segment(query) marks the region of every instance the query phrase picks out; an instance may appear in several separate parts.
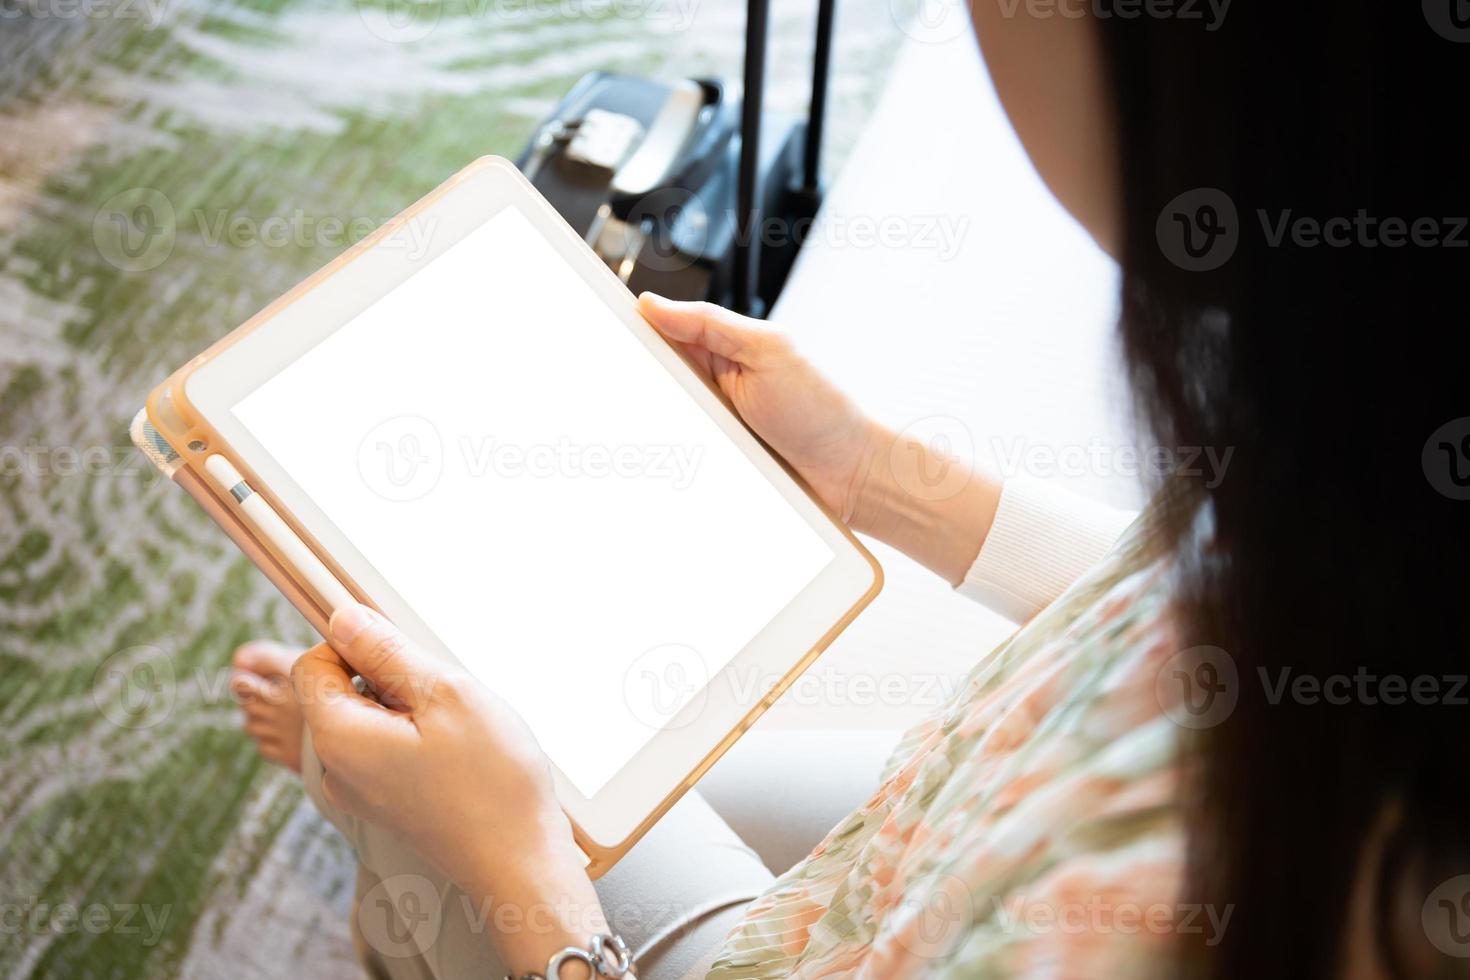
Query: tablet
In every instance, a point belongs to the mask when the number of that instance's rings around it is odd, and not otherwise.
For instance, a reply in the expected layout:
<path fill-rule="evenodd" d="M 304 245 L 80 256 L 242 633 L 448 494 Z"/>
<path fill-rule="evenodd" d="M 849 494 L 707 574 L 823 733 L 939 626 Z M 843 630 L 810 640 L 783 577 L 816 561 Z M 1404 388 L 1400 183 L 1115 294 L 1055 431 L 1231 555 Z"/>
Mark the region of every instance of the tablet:
<path fill-rule="evenodd" d="M 721 395 L 643 320 L 627 288 L 508 161 L 484 157 L 182 369 L 149 401 L 149 416 L 192 468 L 223 456 L 354 597 L 380 610 L 429 652 L 460 663 L 521 713 L 552 763 L 557 793 L 597 871 L 605 870 L 690 786 L 879 591 L 882 573 L 872 556 L 742 424 Z M 305 592 L 330 615 L 322 590 L 301 579 Z"/>

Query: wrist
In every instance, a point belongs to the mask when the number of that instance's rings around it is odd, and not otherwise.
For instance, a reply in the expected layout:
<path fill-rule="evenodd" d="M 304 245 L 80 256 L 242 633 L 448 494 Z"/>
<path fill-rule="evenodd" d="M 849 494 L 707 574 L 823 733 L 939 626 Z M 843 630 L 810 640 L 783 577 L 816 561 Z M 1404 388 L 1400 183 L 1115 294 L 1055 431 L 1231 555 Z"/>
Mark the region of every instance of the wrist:
<path fill-rule="evenodd" d="M 502 825 L 499 832 L 478 837 L 471 848 L 460 853 L 457 867 L 444 869 L 460 888 L 468 894 L 490 896 L 518 892 L 544 878 L 547 869 L 555 870 L 559 876 L 566 876 L 565 869 L 574 868 L 580 877 L 585 879 L 585 862 L 573 836 L 570 822 L 559 806 L 553 805 L 527 815 L 510 825 Z"/>
<path fill-rule="evenodd" d="M 489 876 L 482 874 L 461 886 L 485 917 L 486 935 L 511 976 L 543 973 L 551 956 L 568 947 L 586 948 L 593 936 L 609 931 L 596 891 L 586 873 L 581 853 L 568 834 L 565 843 L 549 843 L 537 852 L 501 843 L 500 858 Z"/>
<path fill-rule="evenodd" d="M 980 550 L 998 507 L 1001 482 L 982 470 L 914 438 L 873 423 L 859 469 L 849 524 L 856 530 L 890 544 L 954 584 L 961 581 Z"/>
<path fill-rule="evenodd" d="M 883 425 L 870 420 L 866 424 L 853 481 L 843 519 L 854 531 L 885 540 L 884 530 L 893 522 L 895 488 L 890 459 L 898 436 Z"/>

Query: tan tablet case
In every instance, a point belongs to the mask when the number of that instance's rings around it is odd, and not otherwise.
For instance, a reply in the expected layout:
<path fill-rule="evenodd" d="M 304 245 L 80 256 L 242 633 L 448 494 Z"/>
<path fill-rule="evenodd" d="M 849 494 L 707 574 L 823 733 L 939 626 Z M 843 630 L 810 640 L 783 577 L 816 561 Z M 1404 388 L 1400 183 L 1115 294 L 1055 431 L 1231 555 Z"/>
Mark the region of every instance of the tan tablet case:
<path fill-rule="evenodd" d="M 190 404 L 183 385 L 191 373 L 399 228 L 483 165 L 507 166 L 504 160 L 484 157 L 464 169 L 187 363 L 151 392 L 131 426 L 132 442 L 169 478 L 187 491 L 323 637 L 332 610 L 304 583 L 269 543 L 258 538 L 241 516 L 237 502 L 204 474 L 204 460 L 215 452 L 224 455 L 358 601 L 375 608 L 376 604 L 296 519 L 261 479 Z M 607 871 L 682 797 L 812 663 L 881 590 L 884 578 L 880 564 L 824 505 L 823 509 L 871 565 L 875 583 L 758 703 L 626 839 L 613 846 L 598 845 L 572 820 L 575 841 L 588 857 L 588 874 L 595 879 Z M 805 483 L 787 466 L 787 470 L 820 506 Z M 729 407 L 729 400 L 710 382 L 710 389 Z"/>

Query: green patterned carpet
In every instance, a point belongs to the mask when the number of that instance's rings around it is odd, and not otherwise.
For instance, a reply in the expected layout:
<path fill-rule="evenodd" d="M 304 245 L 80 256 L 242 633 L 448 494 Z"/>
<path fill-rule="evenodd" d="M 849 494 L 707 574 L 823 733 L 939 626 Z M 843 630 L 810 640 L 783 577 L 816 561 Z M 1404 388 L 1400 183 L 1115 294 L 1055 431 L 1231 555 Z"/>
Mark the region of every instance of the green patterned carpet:
<path fill-rule="evenodd" d="M 737 71 L 743 12 L 741 0 L 642 3 L 642 18 L 617 15 L 633 6 L 590 0 L 483 0 L 417 7 L 416 19 L 362 6 L 281 0 L 0 0 L 0 775 L 0 977 L 356 977 L 346 923 L 352 855 L 305 801 L 295 781 L 259 762 L 239 730 L 225 681 L 228 652 L 245 638 L 268 633 L 307 643 L 307 627 L 176 488 L 157 479 L 127 443 L 126 424 L 149 388 L 173 368 L 478 154 L 515 152 L 541 114 L 585 70 L 605 68 L 670 75 Z M 831 162 L 850 144 L 901 36 L 886 0 L 845 0 L 840 9 Z M 780 0 L 774 14 L 772 104 L 803 107 L 813 3 Z M 139 219 L 127 235 L 109 224 L 120 211 Z"/>

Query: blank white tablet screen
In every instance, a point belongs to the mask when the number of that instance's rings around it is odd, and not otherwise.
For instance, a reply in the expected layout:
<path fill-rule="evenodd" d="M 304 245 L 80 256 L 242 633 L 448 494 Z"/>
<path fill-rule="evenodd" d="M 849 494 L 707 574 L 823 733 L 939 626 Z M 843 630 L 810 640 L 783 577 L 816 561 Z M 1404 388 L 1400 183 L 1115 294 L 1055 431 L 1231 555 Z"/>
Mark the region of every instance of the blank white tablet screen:
<path fill-rule="evenodd" d="M 646 652 L 674 645 L 694 650 L 712 678 L 836 557 L 828 546 L 656 359 L 557 254 L 519 210 L 509 206 L 233 406 L 236 417 L 458 659 L 522 713 L 549 756 L 585 796 L 593 796 L 655 734 L 646 713 L 627 709 L 623 695 L 629 671 Z"/>

